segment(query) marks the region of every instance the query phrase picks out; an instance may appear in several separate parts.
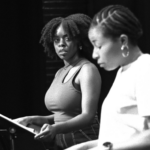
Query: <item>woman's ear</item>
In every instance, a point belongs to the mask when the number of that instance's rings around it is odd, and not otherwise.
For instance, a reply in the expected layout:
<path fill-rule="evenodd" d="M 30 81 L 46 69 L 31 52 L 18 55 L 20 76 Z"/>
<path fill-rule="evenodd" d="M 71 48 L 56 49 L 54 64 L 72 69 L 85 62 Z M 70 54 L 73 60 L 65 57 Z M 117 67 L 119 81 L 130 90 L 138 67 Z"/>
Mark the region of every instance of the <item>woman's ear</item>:
<path fill-rule="evenodd" d="M 124 34 L 120 35 L 120 37 L 121 45 L 128 46 L 128 36 Z"/>
<path fill-rule="evenodd" d="M 121 46 L 121 50 L 122 56 L 126 58 L 127 57 L 129 56 L 129 51 L 128 40 L 128 36 L 124 34 L 123 33 L 120 37 Z"/>

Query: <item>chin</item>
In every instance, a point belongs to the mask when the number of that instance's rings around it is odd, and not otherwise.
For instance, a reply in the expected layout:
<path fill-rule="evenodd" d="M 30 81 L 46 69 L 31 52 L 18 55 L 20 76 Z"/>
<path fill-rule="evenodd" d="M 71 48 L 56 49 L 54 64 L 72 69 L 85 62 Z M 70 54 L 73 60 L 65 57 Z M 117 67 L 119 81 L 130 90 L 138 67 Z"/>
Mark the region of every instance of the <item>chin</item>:
<path fill-rule="evenodd" d="M 112 71 L 118 68 L 116 67 L 104 67 L 103 66 L 104 70 L 108 71 Z"/>
<path fill-rule="evenodd" d="M 62 55 L 58 57 L 62 60 L 65 60 L 65 56 Z"/>

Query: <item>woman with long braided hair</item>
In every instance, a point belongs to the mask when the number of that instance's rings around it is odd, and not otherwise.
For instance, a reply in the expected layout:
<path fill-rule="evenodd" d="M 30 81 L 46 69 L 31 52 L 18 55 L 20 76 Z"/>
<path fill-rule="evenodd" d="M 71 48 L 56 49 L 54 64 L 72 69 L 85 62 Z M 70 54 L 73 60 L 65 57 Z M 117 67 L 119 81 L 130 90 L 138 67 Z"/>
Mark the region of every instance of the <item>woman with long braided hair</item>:
<path fill-rule="evenodd" d="M 60 68 L 57 72 L 53 81 L 45 96 L 45 105 L 49 111 L 53 112 L 53 114 L 48 116 L 32 116 L 24 117 L 16 119 L 16 121 L 26 126 L 30 124 L 31 125 L 37 125 L 41 127 L 40 133 L 35 136 L 35 138 L 43 141 L 48 148 L 51 147 L 51 149 L 62 149 L 67 148 L 73 145 L 87 141 L 93 140 L 98 138 L 99 128 L 99 123 L 97 115 L 97 108 L 100 94 L 101 84 L 101 78 L 99 72 L 97 68 L 92 62 L 92 51 L 93 47 L 88 38 L 88 31 L 91 22 L 91 18 L 84 14 L 74 14 L 65 18 L 59 17 L 53 19 L 46 24 L 42 31 L 42 35 L 40 40 L 49 56 L 52 57 L 57 56 L 64 61 L 64 67 Z"/>
<path fill-rule="evenodd" d="M 101 67 L 108 71 L 118 68 L 117 74 L 113 84 L 110 90 L 103 103 L 102 108 L 100 126 L 99 139 L 77 145 L 67 149 L 68 150 L 88 150 L 86 149 L 95 150 L 150 150 L 150 54 L 143 53 L 138 45 L 138 39 L 142 36 L 143 32 L 140 23 L 133 13 L 127 8 L 121 5 L 111 5 L 104 8 L 94 16 L 94 17 L 89 30 L 89 38 L 94 47 L 93 58 L 96 59 L 100 67 Z"/>

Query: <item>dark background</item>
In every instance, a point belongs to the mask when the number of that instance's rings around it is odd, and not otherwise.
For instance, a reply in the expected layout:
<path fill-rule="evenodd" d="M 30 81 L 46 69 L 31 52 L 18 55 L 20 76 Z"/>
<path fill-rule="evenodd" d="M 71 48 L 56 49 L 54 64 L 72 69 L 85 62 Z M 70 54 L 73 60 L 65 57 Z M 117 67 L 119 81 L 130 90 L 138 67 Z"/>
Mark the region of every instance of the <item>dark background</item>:
<path fill-rule="evenodd" d="M 148 0 L 89 0 L 85 1 L 80 0 L 81 6 L 76 3 L 80 1 L 70 1 L 68 5 L 72 5 L 73 9 L 70 11 L 68 6 L 68 12 L 59 11 L 59 9 L 50 10 L 54 13 L 49 13 L 45 8 L 45 6 L 52 8 L 56 5 L 59 7 L 58 5 L 53 3 L 59 2 L 60 8 L 66 5 L 67 0 L 58 1 L 58 0 L 49 1 L 51 5 L 49 5 L 43 0 L 27 0 L 25 1 L 11 1 L 1 2 L 0 7 L 1 7 L 0 36 L 1 41 L 0 42 L 0 85 L 1 89 L 0 94 L 0 113 L 12 118 L 30 115 L 42 115 L 49 114 L 44 104 L 44 96 L 47 89 L 52 79 L 55 72 L 59 67 L 56 60 L 53 61 L 49 59 L 43 51 L 43 47 L 39 44 L 40 34 L 41 30 L 44 25 L 49 19 L 59 15 L 64 16 L 67 14 L 74 13 L 82 12 L 92 17 L 103 7 L 107 5 L 114 4 L 121 4 L 126 6 L 130 8 L 139 19 L 143 26 L 144 31 L 144 35 L 141 39 L 139 45 L 143 51 L 143 52 L 150 53 L 150 41 L 149 37 L 150 33 L 150 5 Z M 100 101 L 99 108 L 101 107 L 101 103 L 106 95 L 115 77 L 116 71 L 107 72 L 102 69 L 100 69 L 101 74 L 103 83 Z M 56 70 L 53 70 L 53 74 L 48 74 L 46 67 L 50 64 Z M 48 81 L 47 76 L 51 76 L 51 80 Z"/>

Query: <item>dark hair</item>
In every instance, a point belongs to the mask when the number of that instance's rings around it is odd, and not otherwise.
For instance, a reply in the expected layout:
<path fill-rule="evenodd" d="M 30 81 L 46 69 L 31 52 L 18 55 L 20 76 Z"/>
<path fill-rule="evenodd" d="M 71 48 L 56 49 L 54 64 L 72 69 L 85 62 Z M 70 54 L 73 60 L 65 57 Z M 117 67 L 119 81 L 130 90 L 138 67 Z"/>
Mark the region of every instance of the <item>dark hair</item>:
<path fill-rule="evenodd" d="M 88 16 L 84 14 L 73 14 L 65 18 L 59 17 L 53 19 L 48 22 L 44 27 L 42 31 L 42 35 L 40 41 L 41 44 L 43 41 L 43 47 L 44 45 L 45 52 L 47 52 L 49 56 L 54 57 L 52 56 L 56 55 L 55 50 L 53 44 L 53 39 L 55 32 L 57 28 L 58 27 L 62 24 L 64 28 L 68 33 L 69 31 L 70 36 L 76 37 L 82 47 L 81 54 L 88 59 L 92 60 L 92 50 L 93 48 L 88 38 L 88 31 L 90 26 L 91 20 L 92 19 Z"/>
<path fill-rule="evenodd" d="M 102 33 L 103 31 L 104 36 L 109 37 L 115 40 L 117 38 L 122 34 L 126 34 L 127 35 L 129 39 L 131 44 L 136 45 L 139 38 L 142 36 L 143 32 L 141 25 L 139 21 L 131 11 L 127 8 L 121 5 L 112 5 L 105 7 L 95 15 L 93 19 L 91 24 L 91 28 L 98 25 L 102 28 Z"/>

